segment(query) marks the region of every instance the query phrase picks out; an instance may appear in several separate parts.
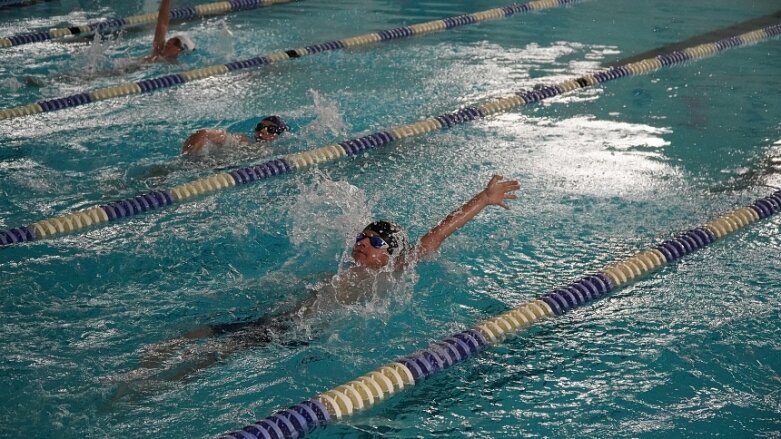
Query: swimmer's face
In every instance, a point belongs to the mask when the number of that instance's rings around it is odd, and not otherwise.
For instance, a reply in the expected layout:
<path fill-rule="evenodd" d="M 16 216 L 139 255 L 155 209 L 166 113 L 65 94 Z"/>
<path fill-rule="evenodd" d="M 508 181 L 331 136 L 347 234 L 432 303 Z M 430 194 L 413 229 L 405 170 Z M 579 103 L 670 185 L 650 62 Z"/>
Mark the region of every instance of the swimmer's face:
<path fill-rule="evenodd" d="M 365 229 L 359 236 L 352 250 L 352 257 L 358 265 L 370 268 L 378 269 L 387 265 L 390 260 L 390 256 L 387 245 L 383 246 L 375 246 L 380 242 L 376 239 L 383 240 L 377 233 L 371 230 Z"/>
<path fill-rule="evenodd" d="M 167 40 L 165 44 L 162 51 L 162 56 L 167 59 L 176 59 L 180 53 L 184 51 L 181 41 L 178 37 L 174 37 Z"/>
<path fill-rule="evenodd" d="M 267 141 L 272 141 L 277 139 L 279 135 L 282 131 L 277 125 L 269 121 L 262 121 L 256 129 L 255 132 L 255 138 L 256 142 Z"/>

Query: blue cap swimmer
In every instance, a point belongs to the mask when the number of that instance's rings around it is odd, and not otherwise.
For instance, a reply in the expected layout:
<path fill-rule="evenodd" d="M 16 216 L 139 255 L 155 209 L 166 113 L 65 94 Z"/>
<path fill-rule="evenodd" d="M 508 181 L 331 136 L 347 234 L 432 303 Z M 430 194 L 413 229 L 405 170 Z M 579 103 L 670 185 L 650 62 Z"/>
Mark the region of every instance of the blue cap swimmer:
<path fill-rule="evenodd" d="M 286 131 L 290 130 L 288 126 L 279 116 L 273 115 L 264 118 L 255 126 L 255 138 L 256 142 L 265 141 L 272 141 L 278 138 L 279 135 Z"/>

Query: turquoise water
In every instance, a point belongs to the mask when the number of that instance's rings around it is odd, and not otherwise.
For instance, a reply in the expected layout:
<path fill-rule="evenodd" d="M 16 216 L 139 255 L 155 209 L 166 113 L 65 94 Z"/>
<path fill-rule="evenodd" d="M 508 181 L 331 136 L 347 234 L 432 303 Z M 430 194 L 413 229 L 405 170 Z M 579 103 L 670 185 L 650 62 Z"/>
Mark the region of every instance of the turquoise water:
<path fill-rule="evenodd" d="M 454 129 L 409 139 L 384 150 L 251 186 L 227 191 L 81 233 L 0 250 L 0 437 L 217 436 L 343 383 L 487 318 L 776 190 L 781 184 L 781 47 L 776 39 L 683 66 L 616 81 Z M 294 122 L 296 131 L 256 157 L 233 157 L 236 167 L 444 113 L 481 100 L 583 74 L 614 60 L 777 10 L 777 1 L 709 2 L 708 10 L 689 2 L 592 0 L 579 4 L 390 43 L 308 57 L 234 75 L 218 77 L 159 92 L 0 123 L 0 228 L 4 229 L 194 179 L 215 172 L 206 164 L 179 160 L 182 139 L 201 126 L 246 129 L 261 115 L 277 113 Z M 776 437 L 781 436 L 781 219 L 758 223 L 583 308 L 541 324 L 370 409 L 318 431 L 314 437 Z M 311 0 L 179 25 L 196 39 L 201 48 L 180 66 L 155 66 L 117 78 L 96 73 L 124 58 L 147 53 L 151 33 L 129 32 L 99 45 L 37 43 L 0 51 L 0 107 L 16 106 L 108 85 L 503 5 L 499 2 L 317 1 Z M 287 309 L 311 287 L 344 267 L 353 236 L 369 218 L 390 218 L 404 224 L 414 240 L 481 188 L 493 172 L 521 180 L 523 187 L 511 210 L 488 209 L 447 241 L 436 257 L 417 265 L 410 280 L 366 305 L 340 309 L 270 345 L 241 352 L 184 380 L 171 380 L 161 368 L 134 374 L 148 349 L 204 324 L 233 322 Z M 0 35 L 150 11 L 156 2 L 59 2 L 1 11 Z"/>

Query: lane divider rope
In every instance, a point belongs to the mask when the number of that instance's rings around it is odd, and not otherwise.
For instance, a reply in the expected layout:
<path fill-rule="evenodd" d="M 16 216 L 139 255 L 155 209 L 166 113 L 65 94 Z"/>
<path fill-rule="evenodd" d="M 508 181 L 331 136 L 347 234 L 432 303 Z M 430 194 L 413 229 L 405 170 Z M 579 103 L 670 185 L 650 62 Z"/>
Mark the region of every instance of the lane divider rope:
<path fill-rule="evenodd" d="M 314 165 L 346 157 L 356 156 L 401 140 L 437 130 L 445 129 L 566 93 L 624 77 L 648 73 L 664 67 L 668 67 L 703 58 L 731 48 L 755 43 L 781 34 L 781 23 L 735 36 L 677 51 L 589 74 L 554 85 L 530 91 L 522 91 L 478 105 L 469 106 L 455 112 L 434 117 L 311 150 L 292 154 L 255 165 L 185 183 L 168 190 L 155 190 L 142 195 L 39 221 L 30 225 L 0 231 L 0 248 L 74 232 L 88 226 L 113 221 L 188 200 L 199 195 L 211 193 L 234 186 L 254 183 L 275 176 L 302 170 Z M 628 266 L 628 270 L 640 270 L 642 266 Z M 615 275 L 620 276 L 624 270 L 619 270 Z"/>
<path fill-rule="evenodd" d="M 469 329 L 433 343 L 426 348 L 409 355 L 288 409 L 280 411 L 260 421 L 220 436 L 220 439 L 299 438 L 330 422 L 369 408 L 398 391 L 421 383 L 433 375 L 467 359 L 513 335 L 518 331 L 544 319 L 555 317 L 588 304 L 648 273 L 656 270 L 707 246 L 755 222 L 781 212 L 781 190 L 757 200 L 749 206 L 743 207 L 620 261 L 606 266 L 600 271 L 553 290 L 541 297 L 511 309 L 499 315 L 481 322 Z M 305 415 L 304 407 L 317 408 L 314 414 Z"/>
<path fill-rule="evenodd" d="M 37 42 L 41 42 L 74 36 L 84 36 L 96 33 L 104 33 L 154 24 L 157 23 L 158 11 L 145 14 L 106 20 L 80 25 L 26 33 L 0 38 L 0 48 L 8 48 Z M 288 3 L 295 0 L 230 0 L 218 2 L 177 8 L 170 10 L 170 21 L 179 22 L 192 19 L 255 9 L 275 4 Z"/>
<path fill-rule="evenodd" d="M 206 78 L 229 73 L 244 69 L 254 68 L 273 63 L 315 54 L 411 37 L 524 13 L 574 3 L 581 0 L 537 0 L 526 3 L 514 4 L 499 8 L 376 32 L 289 50 L 280 51 L 239 61 L 199 68 L 179 73 L 129 83 L 125 83 L 68 96 L 0 110 L 0 120 L 17 118 L 45 112 L 57 111 L 113 98 L 152 92 Z M 233 3 L 250 0 L 232 0 Z M 0 47 L 4 44 L 0 38 Z"/>

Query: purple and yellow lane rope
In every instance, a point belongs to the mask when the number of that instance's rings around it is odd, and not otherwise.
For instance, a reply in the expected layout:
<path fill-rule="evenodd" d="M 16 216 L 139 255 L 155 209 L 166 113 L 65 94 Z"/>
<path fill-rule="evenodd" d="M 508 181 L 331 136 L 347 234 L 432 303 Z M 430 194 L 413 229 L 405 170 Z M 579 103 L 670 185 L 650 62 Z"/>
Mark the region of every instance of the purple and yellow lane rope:
<path fill-rule="evenodd" d="M 447 128 L 533 103 L 579 89 L 588 87 L 624 77 L 648 73 L 664 67 L 668 67 L 703 58 L 730 48 L 752 44 L 781 34 L 781 23 L 705 44 L 704 44 L 600 71 L 536 90 L 519 92 L 478 105 L 469 106 L 455 112 L 442 115 L 311 150 L 292 154 L 256 165 L 235 170 L 228 173 L 217 174 L 168 189 L 152 191 L 142 195 L 43 220 L 29 225 L 0 231 L 0 247 L 43 239 L 77 231 L 88 226 L 113 221 L 188 200 L 194 197 L 235 186 L 253 183 L 275 176 L 302 170 L 313 165 L 362 154 L 404 139 Z"/>
<path fill-rule="evenodd" d="M 486 348 L 501 342 L 508 336 L 539 321 L 560 315 L 590 303 L 648 273 L 658 269 L 707 246 L 755 222 L 781 212 L 781 190 L 757 200 L 751 205 L 743 207 L 620 261 L 607 266 L 595 274 L 588 275 L 570 284 L 556 288 L 543 296 L 479 323 L 472 328 L 431 344 L 427 348 L 396 360 L 354 380 L 334 388 L 306 401 L 237 430 L 221 435 L 220 439 L 299 438 L 329 423 L 373 406 L 396 392 L 420 383 L 433 375 L 474 356 Z"/>
<path fill-rule="evenodd" d="M 106 20 L 63 28 L 57 28 L 44 31 L 31 32 L 0 38 L 0 48 L 13 47 L 32 43 L 58 39 L 73 36 L 83 36 L 98 33 L 103 33 L 154 24 L 157 20 L 158 12 L 152 12 L 146 14 Z M 175 22 L 254 9 L 275 4 L 288 3 L 295 0 L 230 0 L 218 2 L 177 8 L 170 10 L 170 20 Z"/>
<path fill-rule="evenodd" d="M 225 64 L 215 65 L 150 79 L 107 87 L 59 98 L 41 101 L 27 105 L 3 109 L 0 109 L 0 120 L 9 119 L 70 108 L 118 97 L 147 93 L 214 76 L 226 74 L 244 69 L 254 68 L 273 63 L 315 54 L 405 38 L 511 16 L 518 14 L 574 3 L 580 0 L 537 0 L 526 3 L 509 5 L 504 7 L 376 32 L 289 50 L 280 51 L 252 58 Z M 248 2 L 250 0 L 233 0 L 224 4 Z M 0 47 L 4 43 L 0 40 Z"/>

